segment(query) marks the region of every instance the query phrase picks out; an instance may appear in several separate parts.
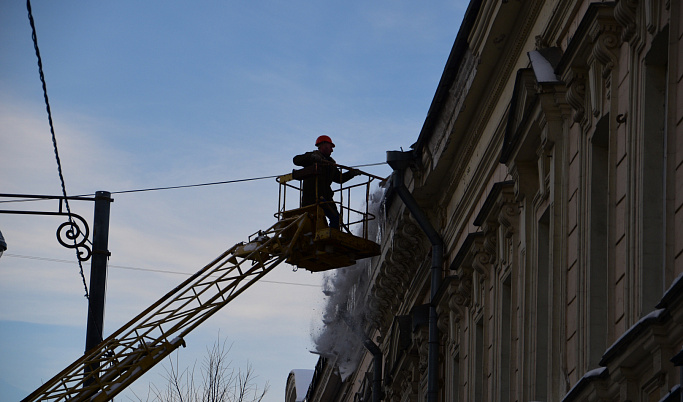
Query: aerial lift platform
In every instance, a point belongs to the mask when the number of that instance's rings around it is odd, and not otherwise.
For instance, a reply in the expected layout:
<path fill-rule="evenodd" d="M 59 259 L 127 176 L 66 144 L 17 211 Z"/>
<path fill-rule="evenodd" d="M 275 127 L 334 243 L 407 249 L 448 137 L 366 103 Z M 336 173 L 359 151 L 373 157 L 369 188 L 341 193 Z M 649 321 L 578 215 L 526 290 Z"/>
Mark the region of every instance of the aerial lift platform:
<path fill-rule="evenodd" d="M 335 191 L 338 201 L 332 206 L 340 211 L 340 226 L 338 230 L 328 226 L 321 202 L 292 209 L 287 207 L 292 200 L 287 198 L 288 189 L 296 195 L 294 203 L 300 203 L 302 193 L 300 181 L 315 177 L 319 172 L 319 165 L 313 165 L 276 178 L 280 184 L 279 207 L 276 216 L 279 220 L 286 220 L 302 215 L 306 216 L 304 234 L 305 241 L 298 242 L 298 247 L 293 249 L 286 262 L 313 272 L 318 272 L 352 265 L 358 260 L 374 256 L 380 253 L 379 245 L 368 238 L 368 221 L 375 218 L 368 212 L 371 181 L 382 178 L 375 176 L 364 174 L 367 178 L 364 182 L 347 186 L 342 185 Z M 351 205 L 351 195 L 355 192 L 364 195 L 363 210 L 353 209 Z M 343 170 L 349 168 L 338 165 Z"/>
<path fill-rule="evenodd" d="M 277 177 L 280 188 L 276 223 L 269 228 L 249 236 L 249 240 L 234 245 L 93 348 L 28 396 L 22 401 L 109 401 L 180 346 L 184 346 L 186 335 L 213 315 L 282 262 L 314 272 L 324 271 L 352 265 L 358 260 L 378 255 L 381 247 L 368 237 L 368 221 L 375 218 L 367 211 L 371 183 L 379 177 L 363 173 L 364 182 L 350 186 L 340 185 L 335 192 L 335 205 L 340 212 L 341 224 L 339 230 L 328 227 L 321 204 L 300 207 L 301 180 L 316 174 L 316 166 Z M 365 194 L 364 210 L 351 208 L 351 195 L 360 192 Z M 288 201 L 295 205 L 293 209 L 288 207 L 287 193 L 295 195 Z M 350 168 L 338 166 L 342 171 Z"/>

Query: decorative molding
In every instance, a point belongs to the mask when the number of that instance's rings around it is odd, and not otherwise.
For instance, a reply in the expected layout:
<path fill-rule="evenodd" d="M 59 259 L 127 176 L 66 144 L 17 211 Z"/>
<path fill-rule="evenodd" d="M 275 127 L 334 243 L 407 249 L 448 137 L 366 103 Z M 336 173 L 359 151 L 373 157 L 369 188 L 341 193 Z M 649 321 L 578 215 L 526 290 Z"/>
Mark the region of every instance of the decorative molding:
<path fill-rule="evenodd" d="M 390 386 L 386 387 L 387 396 L 386 400 L 397 401 L 404 401 L 409 402 L 417 401 L 418 382 L 416 372 L 415 374 L 416 364 L 411 361 L 407 362 L 406 366 L 399 369 L 393 374 L 393 378 Z"/>
<path fill-rule="evenodd" d="M 449 337 L 450 321 L 450 316 L 449 311 L 445 310 L 439 304 L 436 309 L 437 313 L 437 326 L 439 330 L 439 335 L 441 339 L 441 344 L 445 346 L 448 342 Z"/>
<path fill-rule="evenodd" d="M 522 136 L 520 133 L 528 126 L 531 112 L 537 98 L 537 84 L 533 69 L 530 68 L 517 70 L 512 97 L 505 126 L 504 140 L 501 152 L 500 162 L 506 163 L 519 146 Z"/>
<path fill-rule="evenodd" d="M 636 16 L 636 11 L 639 0 L 621 0 L 615 5 L 614 14 L 615 19 L 623 28 L 621 35 L 621 40 L 625 42 L 629 42 L 634 39 L 634 35 L 637 31 Z"/>
<path fill-rule="evenodd" d="M 495 261 L 495 250 L 493 255 L 489 245 L 490 241 L 486 240 L 492 235 L 487 233 L 485 236 L 475 240 L 473 247 L 471 265 L 474 270 L 481 275 L 481 281 L 484 281 L 490 278 L 491 274 L 490 272 L 491 268 L 491 264 Z"/>
<path fill-rule="evenodd" d="M 461 145 L 462 150 L 460 160 L 469 160 L 481 138 L 481 133 L 484 132 L 486 125 L 497 106 L 502 93 L 505 89 L 507 84 L 507 79 L 501 78 L 511 76 L 516 66 L 515 61 L 522 53 L 525 40 L 516 40 L 511 43 L 506 43 L 506 50 L 499 56 L 498 63 L 501 67 L 500 71 L 494 75 L 497 79 L 492 81 L 486 92 L 486 96 L 483 102 L 483 106 L 477 108 L 478 111 L 472 119 L 471 128 L 471 135 Z M 535 21 L 541 10 L 544 2 L 540 1 L 531 1 L 524 3 L 529 5 L 528 9 L 521 10 L 525 13 L 519 25 L 510 37 L 519 38 L 528 38 L 533 28 L 533 21 Z M 467 164 L 456 163 L 452 166 L 455 171 L 452 176 L 456 181 L 463 177 Z"/>
<path fill-rule="evenodd" d="M 455 318 L 456 322 L 461 321 L 466 315 L 466 311 L 471 306 L 473 289 L 471 276 L 466 276 L 468 277 L 459 278 L 453 285 L 452 289 L 449 289 L 448 305 L 449 309 L 455 313 Z"/>
<path fill-rule="evenodd" d="M 570 118 L 572 110 L 567 101 L 567 86 L 564 83 L 550 86 L 544 85 L 539 91 L 539 100 L 541 112 L 538 118 L 541 129 L 541 144 L 545 150 L 551 150 L 555 143 L 563 140 L 563 128 L 564 122 Z"/>
<path fill-rule="evenodd" d="M 581 124 L 585 120 L 586 98 L 586 73 L 584 68 L 570 68 L 563 78 L 567 86 L 566 98 L 567 102 L 572 108 L 574 110 L 573 121 Z"/>
<path fill-rule="evenodd" d="M 593 116 L 597 118 L 603 114 L 602 108 L 604 99 L 610 100 L 611 96 L 611 92 L 612 84 L 611 80 L 612 72 L 615 68 L 618 62 L 618 47 L 621 43 L 619 36 L 621 29 L 620 25 L 611 16 L 604 16 L 598 15 L 589 29 L 588 36 L 593 45 L 587 61 L 589 66 L 589 75 L 591 102 Z"/>
<path fill-rule="evenodd" d="M 506 200 L 504 203 L 498 216 L 498 220 L 501 225 L 500 233 L 501 233 L 498 256 L 500 266 L 503 267 L 513 263 L 514 247 L 513 235 L 520 232 L 519 225 L 519 221 L 520 209 L 518 203 L 514 202 L 514 200 Z"/>
<path fill-rule="evenodd" d="M 645 27 L 648 33 L 654 35 L 659 29 L 659 24 L 660 6 L 661 0 L 644 0 L 645 22 Z"/>
<path fill-rule="evenodd" d="M 540 35 L 536 35 L 535 38 L 535 49 L 537 50 L 544 49 L 550 47 L 550 45 L 547 39 Z"/>
<path fill-rule="evenodd" d="M 428 326 L 423 326 L 418 328 L 416 332 L 413 337 L 416 348 L 419 358 L 419 373 L 427 373 L 428 360 L 429 354 L 429 330 Z"/>
<path fill-rule="evenodd" d="M 407 214 L 397 221 L 397 225 L 391 238 L 391 245 L 385 256 L 384 260 L 380 266 L 371 288 L 368 303 L 370 307 L 368 318 L 382 333 L 386 332 L 394 316 L 405 299 L 407 287 L 422 263 L 428 257 L 424 245 L 427 238 L 410 216 Z"/>
<path fill-rule="evenodd" d="M 520 213 L 519 206 L 513 198 L 514 194 L 511 194 L 503 199 L 499 214 L 498 215 L 498 222 L 505 228 L 504 235 L 505 238 L 513 237 L 511 236 L 519 230 L 517 229 L 519 213 Z"/>
<path fill-rule="evenodd" d="M 538 180 L 537 163 L 533 162 L 522 163 L 516 161 L 509 166 L 509 171 L 514 183 L 514 201 L 520 201 L 525 198 L 531 200 L 535 198 L 538 192 Z"/>
<path fill-rule="evenodd" d="M 597 17 L 589 31 L 589 36 L 593 44 L 591 55 L 597 60 L 604 65 L 605 69 L 601 77 L 606 78 L 617 63 L 618 57 L 617 53 L 615 49 L 622 43 L 619 38 L 621 29 L 619 25 L 612 17 Z"/>
<path fill-rule="evenodd" d="M 543 143 L 536 149 L 537 163 L 539 196 L 537 202 L 547 200 L 550 195 L 550 173 L 552 168 L 550 164 L 552 153 Z"/>
<path fill-rule="evenodd" d="M 592 120 L 586 117 L 586 109 L 595 117 L 600 117 L 603 113 L 602 109 L 605 99 L 611 99 L 611 76 L 618 63 L 618 48 L 621 44 L 620 35 L 622 30 L 621 26 L 615 19 L 615 2 L 607 3 L 591 3 L 586 11 L 569 43 L 556 71 L 561 74 L 567 86 L 567 102 L 575 110 L 574 121 L 580 123 L 585 130 Z"/>

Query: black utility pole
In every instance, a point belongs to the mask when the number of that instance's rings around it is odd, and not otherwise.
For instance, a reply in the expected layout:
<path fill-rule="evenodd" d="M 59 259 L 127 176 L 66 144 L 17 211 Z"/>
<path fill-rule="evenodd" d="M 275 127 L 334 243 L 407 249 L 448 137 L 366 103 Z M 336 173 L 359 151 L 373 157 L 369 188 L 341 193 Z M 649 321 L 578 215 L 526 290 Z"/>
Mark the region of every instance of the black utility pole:
<path fill-rule="evenodd" d="M 107 263 L 109 255 L 108 246 L 110 211 L 110 205 L 113 200 L 109 191 L 97 191 L 95 198 L 82 196 L 73 197 L 41 195 L 11 194 L 0 194 L 0 198 L 17 198 L 25 200 L 59 200 L 58 211 L 13 210 L 0 210 L 0 214 L 11 214 L 57 216 L 67 216 L 69 220 L 60 225 L 56 233 L 58 242 L 64 247 L 76 249 L 79 262 L 86 261 L 91 257 L 91 271 L 85 353 L 89 351 L 103 340 L 104 311 L 107 273 Z M 94 209 L 92 251 L 87 244 L 90 230 L 86 221 L 80 216 L 69 211 L 67 200 L 90 201 L 95 201 Z M 98 367 L 85 368 L 87 373 Z M 66 203 L 67 211 L 63 211 Z"/>
<path fill-rule="evenodd" d="M 93 233 L 90 286 L 85 353 L 89 351 L 103 340 L 104 310 L 106 293 L 107 263 L 110 253 L 108 249 L 109 222 L 110 216 L 111 193 L 106 191 L 96 191 L 93 224 Z M 94 366 L 89 369 L 96 369 Z"/>

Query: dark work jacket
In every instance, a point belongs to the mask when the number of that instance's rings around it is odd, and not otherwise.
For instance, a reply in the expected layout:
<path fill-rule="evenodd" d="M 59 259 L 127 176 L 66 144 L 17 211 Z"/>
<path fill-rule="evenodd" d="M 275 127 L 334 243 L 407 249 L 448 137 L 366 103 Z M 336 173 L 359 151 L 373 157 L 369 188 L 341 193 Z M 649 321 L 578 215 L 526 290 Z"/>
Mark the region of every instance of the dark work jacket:
<path fill-rule="evenodd" d="M 318 150 L 308 152 L 296 156 L 292 159 L 294 164 L 305 168 L 317 164 L 317 175 L 303 179 L 303 190 L 301 206 L 311 205 L 316 203 L 316 199 L 322 197 L 326 201 L 332 201 L 333 197 L 333 191 L 331 187 L 332 182 L 339 183 L 344 183 L 356 175 L 351 171 L 342 173 L 340 169 L 335 166 L 336 162 L 333 158 L 324 155 Z M 317 193 L 318 197 L 316 197 L 316 181 L 317 183 Z"/>

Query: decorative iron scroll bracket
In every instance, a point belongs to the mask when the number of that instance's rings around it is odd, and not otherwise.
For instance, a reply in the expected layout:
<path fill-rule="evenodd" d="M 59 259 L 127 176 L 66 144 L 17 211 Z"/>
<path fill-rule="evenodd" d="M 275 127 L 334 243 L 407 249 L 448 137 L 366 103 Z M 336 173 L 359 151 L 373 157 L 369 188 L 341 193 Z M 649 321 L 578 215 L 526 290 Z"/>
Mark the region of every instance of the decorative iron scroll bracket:
<path fill-rule="evenodd" d="M 89 239 L 90 229 L 87 222 L 84 218 L 77 214 L 64 211 L 65 200 L 90 201 L 96 201 L 95 197 L 81 197 L 77 196 L 71 197 L 40 195 L 6 194 L 0 194 L 0 199 L 7 198 L 12 198 L 21 199 L 18 201 L 33 201 L 51 199 L 59 200 L 58 211 L 35 211 L 13 210 L 0 210 L 0 214 L 14 214 L 31 215 L 54 216 L 66 216 L 68 220 L 58 226 L 56 233 L 57 240 L 63 246 L 67 248 L 73 248 L 77 250 L 77 256 L 80 261 L 87 261 L 92 256 L 92 251 Z M 0 201 L 1 202 L 11 202 L 9 201 Z"/>

